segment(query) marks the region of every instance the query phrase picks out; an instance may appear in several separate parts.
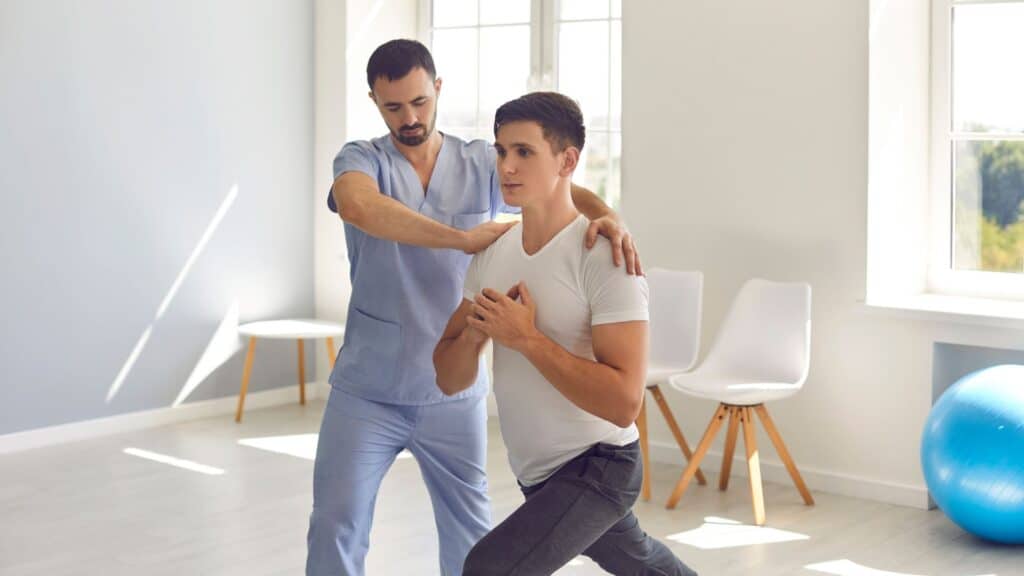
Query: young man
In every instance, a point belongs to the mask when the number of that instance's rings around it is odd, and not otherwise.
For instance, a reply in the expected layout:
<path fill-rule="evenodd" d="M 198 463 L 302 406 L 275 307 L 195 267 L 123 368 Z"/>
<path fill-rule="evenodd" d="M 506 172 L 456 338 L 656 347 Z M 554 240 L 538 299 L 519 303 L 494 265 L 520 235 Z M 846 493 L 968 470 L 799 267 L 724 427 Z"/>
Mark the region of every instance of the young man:
<path fill-rule="evenodd" d="M 550 574 L 580 553 L 585 554 L 613 574 L 694 575 L 661 543 L 645 535 L 630 509 L 639 493 L 642 477 L 635 420 L 641 405 L 647 359 L 648 303 L 646 282 L 612 266 L 609 243 L 600 240 L 591 252 L 582 247 L 588 224 L 571 202 L 570 181 L 584 144 L 585 132 L 580 112 L 574 101 L 555 93 L 532 93 L 507 103 L 497 110 L 494 125 L 499 174 L 505 203 L 522 208 L 522 221 L 473 258 L 465 278 L 464 300 L 452 315 L 434 354 L 438 385 L 445 394 L 457 396 L 473 384 L 478 374 L 478 358 L 488 338 L 494 340 L 495 392 L 510 463 L 527 501 L 472 548 L 464 567 L 464 575 Z"/>
<path fill-rule="evenodd" d="M 396 39 L 377 48 L 366 67 L 370 94 L 390 132 L 374 140 L 347 143 L 334 161 L 335 181 L 327 203 L 345 222 L 352 288 L 344 345 L 330 379 L 332 390 L 323 418 L 314 471 L 314 499 L 308 535 L 307 575 L 363 575 L 376 496 L 383 476 L 403 448 L 415 455 L 432 499 L 439 536 L 441 574 L 459 574 L 468 550 L 491 528 L 485 476 L 487 379 L 483 374 L 457 395 L 446 397 L 436 387 L 431 354 L 447 320 L 461 299 L 462 280 L 471 254 L 486 247 L 509 226 L 489 221 L 504 207 L 496 177 L 494 149 L 483 141 L 465 142 L 435 130 L 436 107 L 441 85 L 428 49 L 416 42 Z M 582 212 L 595 219 L 592 230 L 612 237 L 630 271 L 639 273 L 639 263 L 628 235 L 611 212 L 590 192 L 576 188 L 572 196 Z"/>

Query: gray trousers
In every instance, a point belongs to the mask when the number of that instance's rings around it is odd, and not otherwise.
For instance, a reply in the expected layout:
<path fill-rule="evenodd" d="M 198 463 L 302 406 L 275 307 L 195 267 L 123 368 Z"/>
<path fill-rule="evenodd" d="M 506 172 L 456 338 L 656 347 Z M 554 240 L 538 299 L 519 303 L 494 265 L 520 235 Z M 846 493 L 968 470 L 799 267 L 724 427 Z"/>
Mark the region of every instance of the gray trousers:
<path fill-rule="evenodd" d="M 521 488 L 527 501 L 474 546 L 465 561 L 463 576 L 500 575 L 538 576 L 551 574 L 579 554 L 590 557 L 607 572 L 617 575 L 646 575 L 697 576 L 695 572 L 682 563 L 665 545 L 647 535 L 640 527 L 637 519 L 630 510 L 640 491 L 642 476 L 638 442 L 623 446 L 597 444 L 564 465 L 543 483 Z"/>

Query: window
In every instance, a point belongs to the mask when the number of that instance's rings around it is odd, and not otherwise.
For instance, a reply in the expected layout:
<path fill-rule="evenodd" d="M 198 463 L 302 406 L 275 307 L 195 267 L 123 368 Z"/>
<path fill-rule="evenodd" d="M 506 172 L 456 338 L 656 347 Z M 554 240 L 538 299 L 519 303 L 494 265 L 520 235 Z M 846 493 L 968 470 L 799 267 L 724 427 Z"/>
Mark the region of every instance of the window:
<path fill-rule="evenodd" d="M 932 153 L 932 197 L 931 256 L 928 276 L 929 292 L 1024 299 L 1024 73 L 1021 68 L 1024 43 L 1024 0 L 936 0 L 933 4 Z"/>
<path fill-rule="evenodd" d="M 438 117 L 439 128 L 463 138 L 482 138 L 492 142 L 493 113 L 503 103 L 532 90 L 557 90 L 577 100 L 583 112 L 587 129 L 587 141 L 574 180 L 598 194 L 612 207 L 617 207 L 620 195 L 621 125 L 621 0 L 422 0 L 420 34 L 433 53 L 438 72 L 443 81 Z"/>

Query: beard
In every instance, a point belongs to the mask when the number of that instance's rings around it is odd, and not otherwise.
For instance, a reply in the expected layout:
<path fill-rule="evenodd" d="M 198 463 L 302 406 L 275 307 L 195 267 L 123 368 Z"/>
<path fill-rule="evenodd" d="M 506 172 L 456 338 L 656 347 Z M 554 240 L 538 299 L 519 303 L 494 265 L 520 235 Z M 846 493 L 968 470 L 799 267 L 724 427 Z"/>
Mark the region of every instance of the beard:
<path fill-rule="evenodd" d="M 437 110 L 435 109 L 433 116 L 430 121 L 429 125 L 425 127 L 423 124 L 418 124 L 400 127 L 398 131 L 392 131 L 392 135 L 402 144 L 408 146 L 417 146 L 422 144 L 428 140 L 434 130 L 436 123 Z M 403 133 L 403 131 L 414 131 L 418 129 L 424 129 L 419 133 Z"/>

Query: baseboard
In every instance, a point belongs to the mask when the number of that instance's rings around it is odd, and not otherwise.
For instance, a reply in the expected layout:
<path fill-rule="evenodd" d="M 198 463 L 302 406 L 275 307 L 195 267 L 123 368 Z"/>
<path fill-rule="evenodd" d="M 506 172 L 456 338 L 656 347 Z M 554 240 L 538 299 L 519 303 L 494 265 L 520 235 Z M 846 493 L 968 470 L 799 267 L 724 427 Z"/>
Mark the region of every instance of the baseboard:
<path fill-rule="evenodd" d="M 0 435 L 0 454 L 8 453 L 84 440 L 121 433 L 210 417 L 233 414 L 237 407 L 237 396 L 220 398 L 183 404 L 178 406 L 142 411 Z M 246 396 L 245 407 L 247 411 L 287 404 L 296 402 L 296 386 L 289 386 L 251 393 Z M 311 382 L 306 385 L 306 399 L 327 398 L 330 389 L 328 384 L 323 382 Z"/>
<path fill-rule="evenodd" d="M 928 491 L 924 485 L 918 486 L 902 484 L 799 466 L 801 475 L 812 492 L 823 492 L 922 509 L 929 509 Z M 682 474 L 683 457 L 677 445 L 673 443 L 650 441 L 650 456 L 653 461 L 678 465 Z M 761 458 L 760 463 L 762 477 L 765 481 L 782 484 L 791 484 L 792 481 L 782 462 Z M 745 457 L 739 456 L 733 459 L 732 473 L 736 476 L 747 477 L 747 466 Z M 717 473 L 721 462 L 722 455 L 721 451 L 709 450 L 704 460 L 715 465 L 711 469 Z M 710 469 L 702 465 L 706 473 Z"/>

